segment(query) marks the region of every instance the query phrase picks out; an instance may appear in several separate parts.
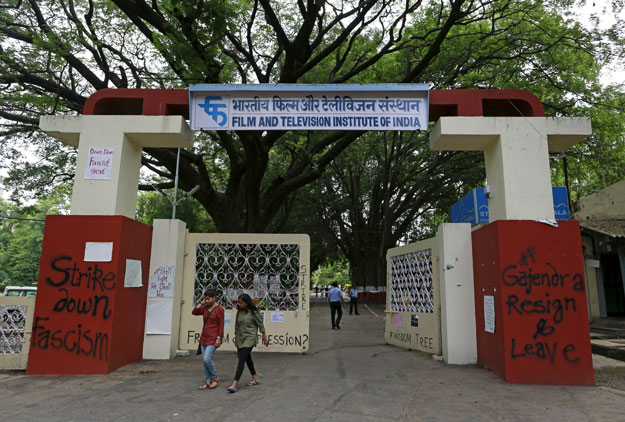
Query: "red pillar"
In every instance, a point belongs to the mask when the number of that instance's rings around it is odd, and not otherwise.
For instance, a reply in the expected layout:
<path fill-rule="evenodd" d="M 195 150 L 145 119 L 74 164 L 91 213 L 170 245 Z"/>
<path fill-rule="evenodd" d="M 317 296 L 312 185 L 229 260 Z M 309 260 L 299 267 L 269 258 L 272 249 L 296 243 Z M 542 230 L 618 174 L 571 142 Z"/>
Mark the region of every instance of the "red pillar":
<path fill-rule="evenodd" d="M 47 216 L 41 258 L 30 351 L 27 370 L 27 374 L 99 374 L 108 373 L 122 366 L 141 359 L 142 353 L 151 242 L 151 227 L 122 216 L 57 216 Z M 140 261 L 142 287 L 124 287 L 127 260 Z M 112 243 L 110 260 L 106 258 L 106 246 L 103 253 L 96 253 L 96 258 L 85 257 L 86 242 L 97 242 L 96 248 L 106 243 Z"/>
<path fill-rule="evenodd" d="M 585 282 L 579 223 L 575 221 L 559 221 L 557 227 L 533 221 L 500 220 L 474 231 L 472 236 L 473 246 L 477 331 L 478 362 L 489 367 L 508 382 L 539 384 L 594 385 Z M 494 334 L 485 330 L 484 296 L 494 296 L 495 326 Z"/>

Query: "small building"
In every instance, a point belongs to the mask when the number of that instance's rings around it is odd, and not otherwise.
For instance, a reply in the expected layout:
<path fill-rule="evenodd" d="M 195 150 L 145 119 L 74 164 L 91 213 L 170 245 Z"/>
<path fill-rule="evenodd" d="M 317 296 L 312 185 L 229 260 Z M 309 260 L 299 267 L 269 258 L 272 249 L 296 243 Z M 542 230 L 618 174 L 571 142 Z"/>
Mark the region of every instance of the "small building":
<path fill-rule="evenodd" d="M 588 196 L 586 196 L 573 204 L 573 218 L 579 220 L 582 237 L 582 247 L 584 255 L 590 315 L 591 319 L 603 317 L 625 316 L 625 179 Z"/>

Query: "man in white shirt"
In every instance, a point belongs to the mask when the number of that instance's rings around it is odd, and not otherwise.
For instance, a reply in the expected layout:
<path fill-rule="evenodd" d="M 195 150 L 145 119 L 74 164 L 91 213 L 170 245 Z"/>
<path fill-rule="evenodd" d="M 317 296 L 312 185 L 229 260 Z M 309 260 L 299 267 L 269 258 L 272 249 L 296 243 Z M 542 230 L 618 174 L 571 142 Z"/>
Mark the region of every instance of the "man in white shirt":
<path fill-rule="evenodd" d="M 340 329 L 340 323 L 342 316 L 342 308 L 344 304 L 343 296 L 341 291 L 338 287 L 338 283 L 333 281 L 332 287 L 328 293 L 328 299 L 330 306 L 331 311 L 331 315 L 332 329 Z M 335 316 L 338 312 L 338 317 L 335 322 Z"/>

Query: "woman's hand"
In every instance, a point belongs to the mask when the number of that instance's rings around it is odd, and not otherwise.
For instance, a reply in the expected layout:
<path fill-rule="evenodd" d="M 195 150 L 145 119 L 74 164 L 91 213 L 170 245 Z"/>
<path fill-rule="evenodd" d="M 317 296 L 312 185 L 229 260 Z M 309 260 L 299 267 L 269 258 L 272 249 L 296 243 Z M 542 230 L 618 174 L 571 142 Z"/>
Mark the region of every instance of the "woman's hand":
<path fill-rule="evenodd" d="M 261 334 L 263 335 L 263 343 L 267 348 L 269 345 L 269 343 L 268 338 L 266 334 L 266 333 Z"/>

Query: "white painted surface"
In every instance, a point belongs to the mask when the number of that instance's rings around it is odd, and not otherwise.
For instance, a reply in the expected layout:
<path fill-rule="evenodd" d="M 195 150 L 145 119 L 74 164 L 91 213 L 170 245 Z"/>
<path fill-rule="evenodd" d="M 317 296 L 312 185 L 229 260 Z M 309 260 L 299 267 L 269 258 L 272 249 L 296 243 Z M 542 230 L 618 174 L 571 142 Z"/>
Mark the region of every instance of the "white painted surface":
<path fill-rule="evenodd" d="M 441 330 L 443 359 L 449 364 L 473 364 L 477 362 L 476 321 L 474 295 L 473 264 L 472 254 L 471 225 L 467 223 L 446 223 L 439 226 L 437 235 L 439 248 L 439 254 L 441 309 Z M 445 264 L 454 262 L 453 266 Z"/>
<path fill-rule="evenodd" d="M 186 233 L 186 224 L 179 220 L 170 220 L 158 219 L 153 221 L 153 231 L 150 264 L 150 276 L 163 267 L 171 267 L 182 269 L 184 261 L 184 249 Z M 180 309 L 182 289 L 182 271 L 174 271 L 173 284 L 173 297 L 149 298 L 148 302 L 171 302 L 171 312 L 169 316 L 171 321 L 169 333 L 150 334 L 144 334 L 143 359 L 169 359 L 175 356 L 177 350 L 180 321 Z M 148 320 L 151 316 L 146 308 L 146 333 L 151 330 L 151 324 Z"/>
<path fill-rule="evenodd" d="M 433 150 L 483 150 L 485 155 L 487 180 L 492 189 L 489 200 L 490 222 L 502 219 L 531 220 L 536 219 L 555 219 L 553 204 L 549 163 L 549 151 L 557 151 L 565 149 L 581 141 L 592 133 L 589 118 L 508 117 L 441 117 L 430 134 L 430 145 Z"/>
<path fill-rule="evenodd" d="M 78 146 L 78 152 L 71 207 L 71 215 L 121 215 L 131 218 L 135 216 L 142 147 L 192 147 L 193 134 L 186 122 L 181 116 L 115 116 L 87 115 L 83 116 L 41 116 L 40 126 L 43 131 L 69 145 Z M 110 170 L 110 179 L 86 179 L 85 175 L 89 161 L 90 147 L 111 149 L 115 151 Z"/>
<path fill-rule="evenodd" d="M 310 307 L 310 239 L 308 235 L 296 234 L 262 234 L 188 233 L 186 237 L 185 246 L 186 257 L 184 261 L 184 270 L 175 274 L 183 273 L 182 304 L 180 318 L 180 332 L 178 350 L 197 350 L 197 343 L 193 337 L 202 331 L 202 318 L 190 314 L 194 306 L 193 297 L 195 285 L 197 243 L 230 244 L 297 244 L 299 248 L 299 275 L 298 286 L 299 298 L 297 310 L 260 310 L 270 345 L 266 348 L 259 340 L 257 351 L 303 353 L 310 349 L 310 334 L 309 329 Z M 225 303 L 218 303 L 225 308 L 224 335 L 219 352 L 237 351 L 233 341 L 236 317 L 236 310 L 229 309 Z M 272 312 L 284 313 L 280 321 L 272 320 L 271 316 Z M 233 288 L 234 299 L 239 292 Z M 228 319 L 230 323 L 228 328 Z"/>
<path fill-rule="evenodd" d="M 394 248 L 388 249 L 386 254 L 387 264 L 387 282 L 386 286 L 387 294 L 385 316 L 385 340 L 387 344 L 407 349 L 417 350 L 434 355 L 441 355 L 441 308 L 439 274 L 438 239 L 435 237 L 428 239 Z M 421 312 L 417 311 L 411 312 L 394 309 L 391 298 L 393 294 L 391 274 L 391 259 L 396 256 L 409 254 L 415 252 L 422 251 L 431 249 L 432 294 L 434 307 L 432 312 Z M 418 325 L 413 324 L 414 319 L 418 319 Z M 396 289 L 395 294 L 401 293 Z"/>

